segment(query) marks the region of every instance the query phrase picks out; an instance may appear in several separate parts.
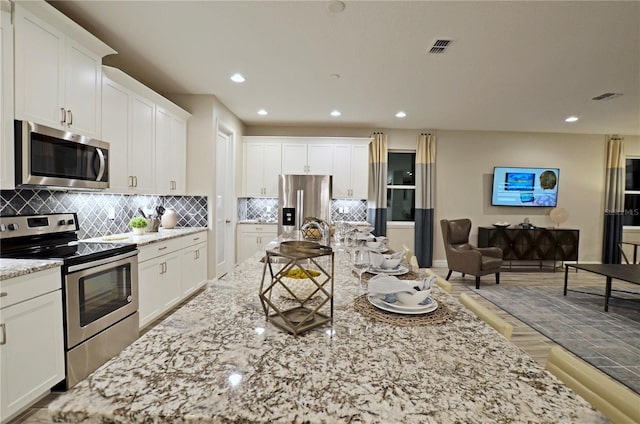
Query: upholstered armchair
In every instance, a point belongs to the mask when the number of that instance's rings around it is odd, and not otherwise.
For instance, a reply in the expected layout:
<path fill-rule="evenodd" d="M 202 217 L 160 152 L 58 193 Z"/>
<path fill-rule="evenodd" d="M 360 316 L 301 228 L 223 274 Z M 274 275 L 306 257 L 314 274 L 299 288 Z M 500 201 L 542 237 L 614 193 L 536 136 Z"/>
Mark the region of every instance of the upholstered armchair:
<path fill-rule="evenodd" d="M 496 247 L 478 248 L 469 243 L 469 236 L 472 224 L 469 219 L 448 220 L 444 219 L 440 221 L 442 231 L 445 250 L 449 271 L 445 280 L 449 279 L 453 271 L 461 272 L 463 277 L 467 274 L 475 276 L 476 289 L 480 289 L 480 276 L 495 273 L 496 284 L 499 284 L 500 272 L 503 262 L 502 258 L 503 254 L 501 249 Z"/>

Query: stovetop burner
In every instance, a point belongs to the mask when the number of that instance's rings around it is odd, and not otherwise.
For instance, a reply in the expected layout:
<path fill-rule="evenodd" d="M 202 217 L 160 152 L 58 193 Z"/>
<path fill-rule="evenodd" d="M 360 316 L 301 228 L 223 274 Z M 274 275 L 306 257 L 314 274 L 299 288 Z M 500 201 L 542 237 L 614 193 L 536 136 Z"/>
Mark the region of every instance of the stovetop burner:
<path fill-rule="evenodd" d="M 31 215 L 0 217 L 0 257 L 22 259 L 62 259 L 65 265 L 84 263 L 136 250 L 136 244 L 122 243 L 88 243 L 79 241 L 77 236 L 78 226 L 76 213 L 65 213 L 66 214 Z"/>

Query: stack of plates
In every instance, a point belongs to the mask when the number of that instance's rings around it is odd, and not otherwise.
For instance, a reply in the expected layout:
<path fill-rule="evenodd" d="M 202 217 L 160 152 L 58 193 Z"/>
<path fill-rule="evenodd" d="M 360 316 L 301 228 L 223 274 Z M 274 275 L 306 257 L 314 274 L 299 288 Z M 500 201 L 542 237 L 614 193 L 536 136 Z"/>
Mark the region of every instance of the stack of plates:
<path fill-rule="evenodd" d="M 390 303 L 385 302 L 384 300 L 373 296 L 368 296 L 368 301 L 374 306 L 382 310 L 399 314 L 411 315 L 424 314 L 432 312 L 438 308 L 438 304 L 436 300 L 430 297 L 426 298 L 431 300 L 426 305 L 408 306 L 398 302 Z"/>
<path fill-rule="evenodd" d="M 409 268 L 401 265 L 400 266 L 390 269 L 385 269 L 374 267 L 370 267 L 367 271 L 368 273 L 375 274 L 381 274 L 397 276 L 398 275 L 403 275 L 409 272 Z"/>

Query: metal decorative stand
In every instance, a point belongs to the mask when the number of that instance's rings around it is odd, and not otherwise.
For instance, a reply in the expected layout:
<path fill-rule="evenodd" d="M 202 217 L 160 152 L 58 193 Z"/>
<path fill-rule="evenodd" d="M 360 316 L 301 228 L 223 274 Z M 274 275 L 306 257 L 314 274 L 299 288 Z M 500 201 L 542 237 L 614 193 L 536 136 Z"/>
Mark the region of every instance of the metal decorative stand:
<path fill-rule="evenodd" d="M 316 248 L 303 248 L 299 250 L 283 249 L 282 245 L 275 249 L 266 251 L 266 258 L 263 270 L 259 296 L 267 319 L 276 326 L 296 336 L 311 329 L 332 321 L 333 317 L 334 267 L 334 253 L 331 248 L 315 244 Z M 289 286 L 286 276 L 289 271 L 299 269 L 316 288 L 305 296 L 301 296 L 295 288 Z M 286 290 L 290 296 L 286 299 L 279 296 L 276 292 Z M 274 273 L 274 265 L 284 262 L 284 266 Z M 311 266 L 320 273 L 314 277 L 309 270 Z M 321 257 L 327 257 L 328 261 L 322 261 Z M 266 279 L 268 269 L 270 278 Z M 324 266 L 320 262 L 327 262 Z"/>

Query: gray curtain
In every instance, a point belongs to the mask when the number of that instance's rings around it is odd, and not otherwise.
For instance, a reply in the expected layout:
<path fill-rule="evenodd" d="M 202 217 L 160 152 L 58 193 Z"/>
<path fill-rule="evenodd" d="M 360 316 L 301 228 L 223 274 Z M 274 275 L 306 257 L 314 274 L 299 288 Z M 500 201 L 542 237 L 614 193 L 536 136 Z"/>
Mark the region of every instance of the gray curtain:
<path fill-rule="evenodd" d="M 416 174 L 415 182 L 416 186 L 415 203 L 415 253 L 419 266 L 423 268 L 432 266 L 433 254 L 434 215 L 435 189 L 435 153 L 436 143 L 435 136 L 424 133 L 418 136 L 416 152 Z"/>
<path fill-rule="evenodd" d="M 611 136 L 608 142 L 606 173 L 605 196 L 603 246 L 602 263 L 607 264 L 619 264 L 621 261 L 620 251 L 618 247 L 619 242 L 622 241 L 622 233 L 624 209 L 625 169 L 625 161 L 624 146 L 622 138 L 615 136 Z"/>
<path fill-rule="evenodd" d="M 386 236 L 387 224 L 387 191 L 386 187 L 387 181 L 387 162 L 388 158 L 387 145 L 387 136 L 381 132 L 373 134 L 373 138 L 369 145 L 369 177 L 367 218 L 369 223 L 374 226 L 374 234 L 378 236 Z"/>

